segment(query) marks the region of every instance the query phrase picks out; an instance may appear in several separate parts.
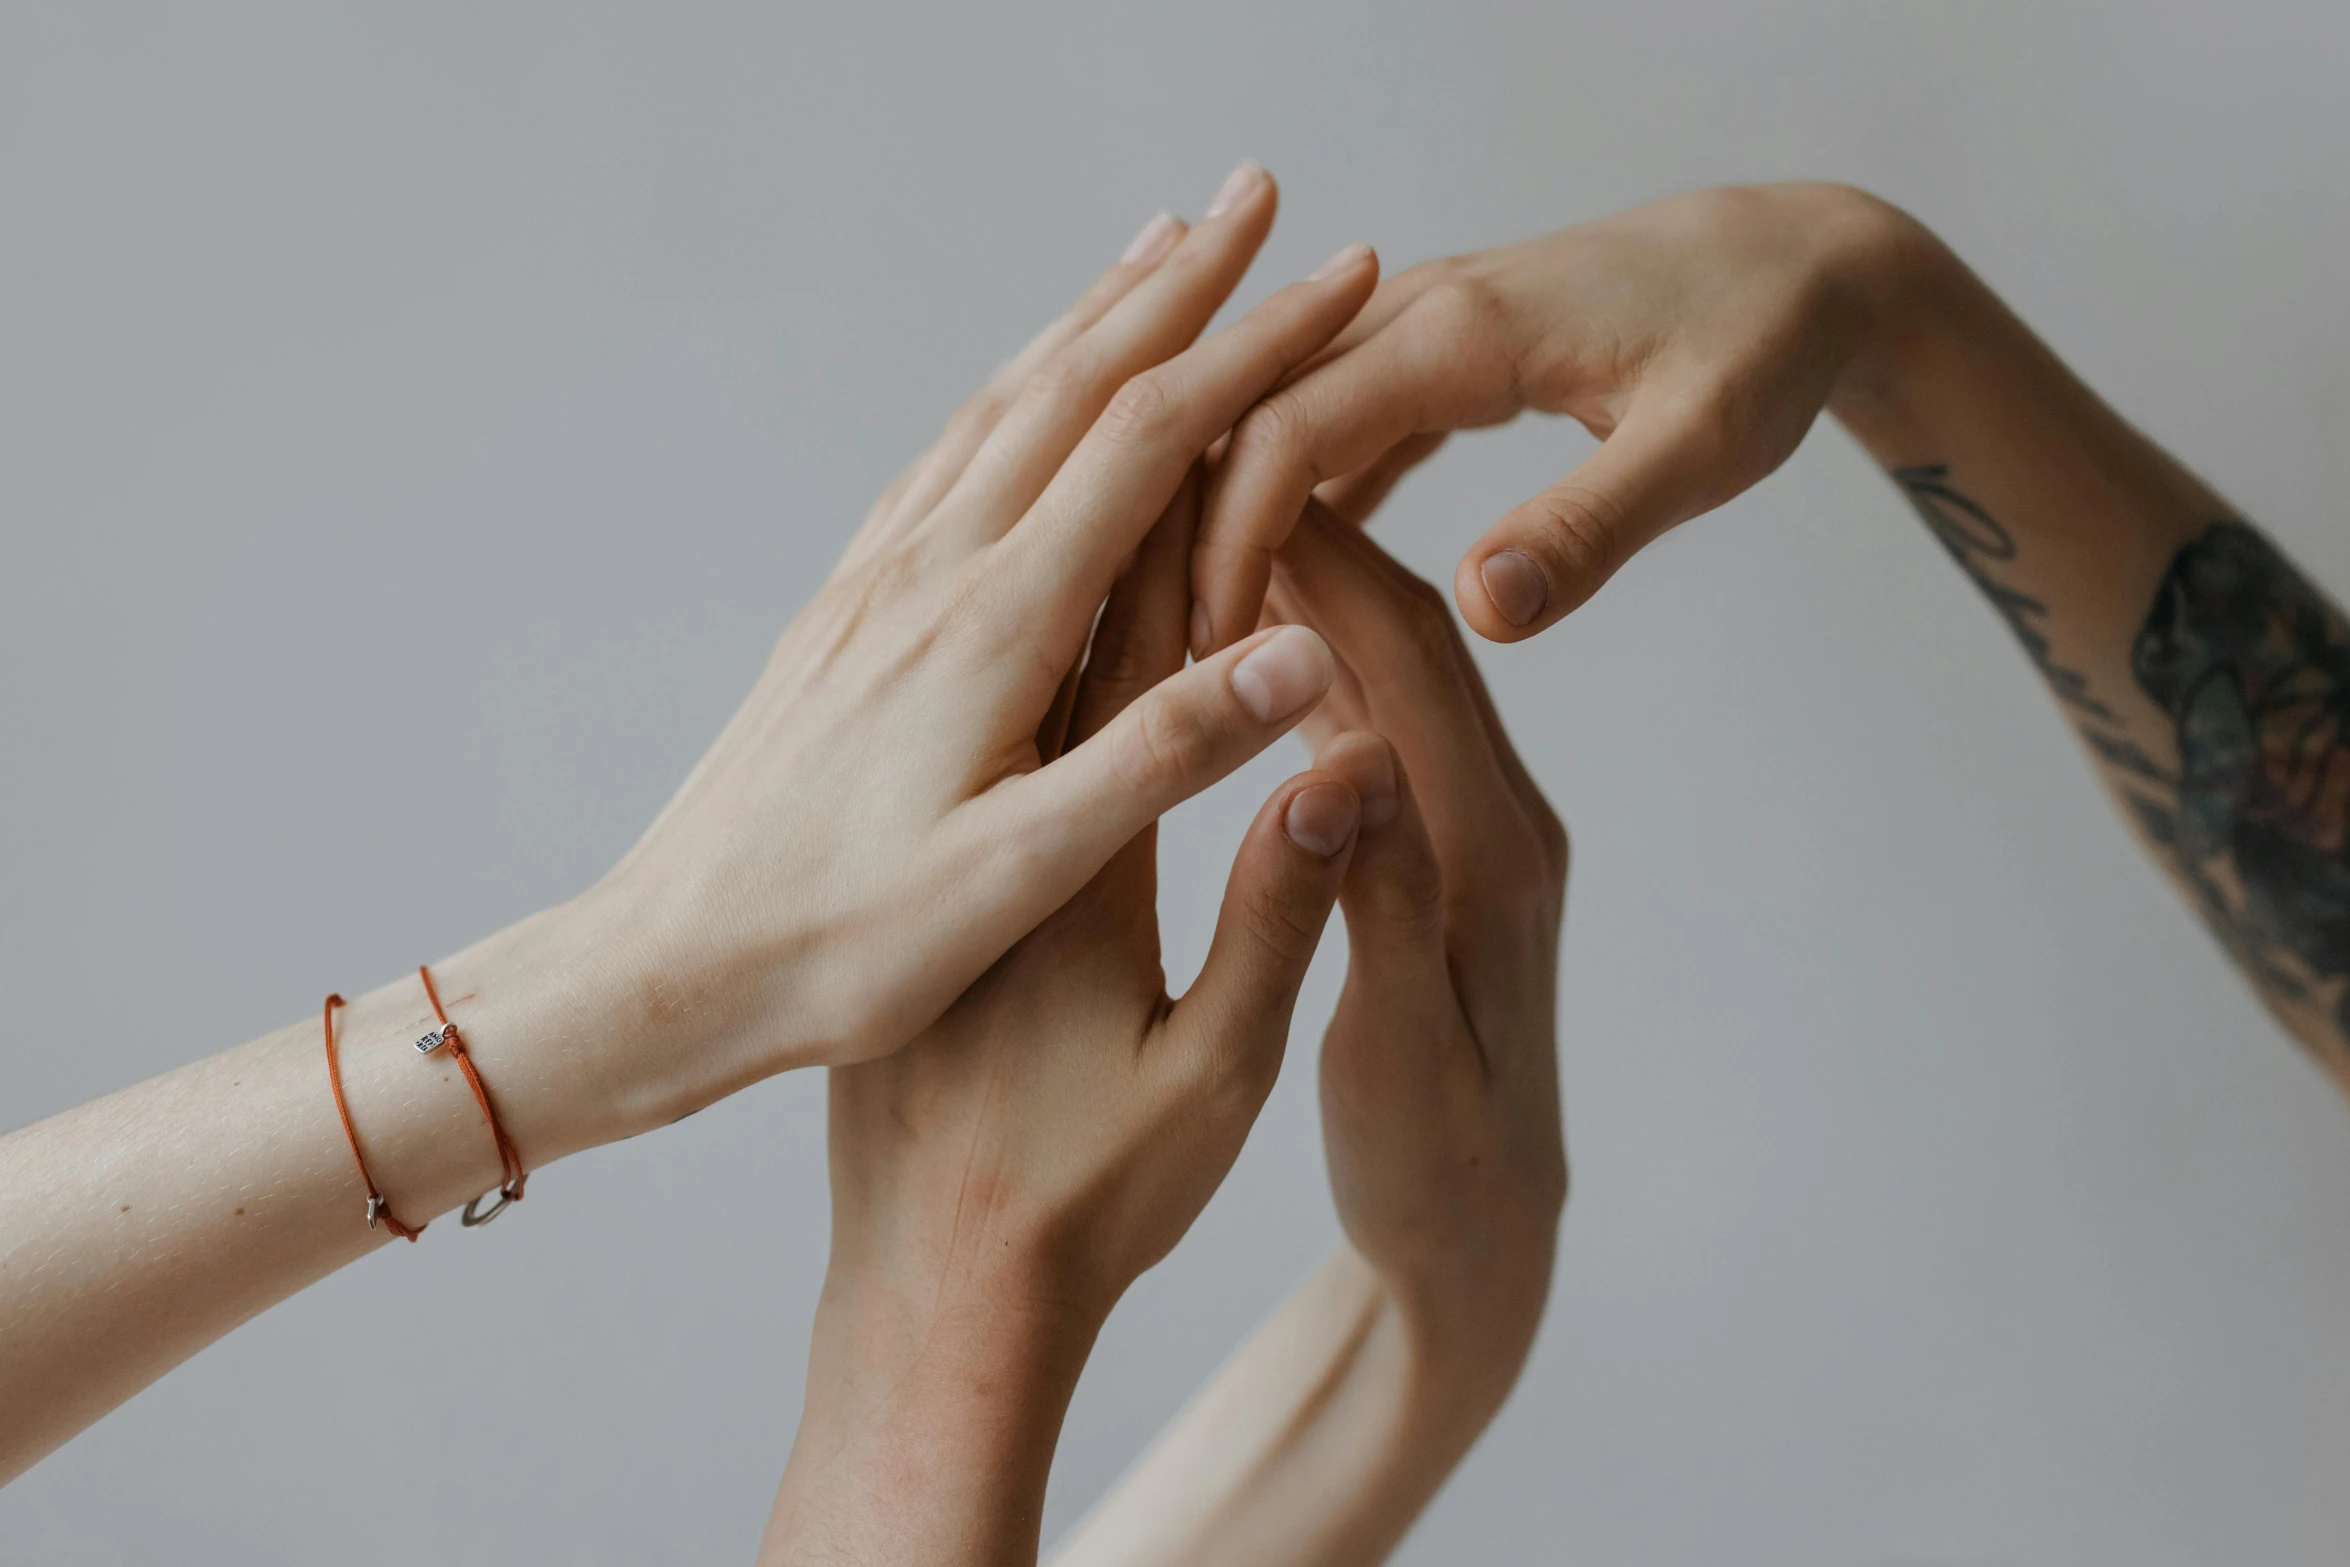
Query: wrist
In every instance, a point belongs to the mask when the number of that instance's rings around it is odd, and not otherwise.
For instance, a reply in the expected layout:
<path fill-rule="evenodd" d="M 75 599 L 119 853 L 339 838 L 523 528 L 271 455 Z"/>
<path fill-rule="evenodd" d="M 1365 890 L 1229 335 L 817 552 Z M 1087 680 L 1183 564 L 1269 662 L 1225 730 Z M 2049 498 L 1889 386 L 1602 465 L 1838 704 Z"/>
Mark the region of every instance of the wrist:
<path fill-rule="evenodd" d="M 1074 1387 L 1106 1314 L 1069 1296 L 1040 1268 L 1000 1260 L 964 1269 L 892 1271 L 843 1259 L 838 1245 L 819 1300 L 810 1351 L 809 1407 L 832 1418 L 864 1406 L 879 1391 L 914 1383 L 935 1404 L 979 1383 L 1022 1408 L 1056 1409 Z"/>
<path fill-rule="evenodd" d="M 803 1412 L 761 1561 L 1033 1561 L 1038 1545 L 1044 1495 L 1061 1423 L 1100 1324 L 1092 1313 L 1074 1311 L 1013 1279 L 994 1289 L 944 1288 L 925 1293 L 864 1271 L 836 1267 L 827 1279 L 814 1328 Z"/>
<path fill-rule="evenodd" d="M 1528 1252 L 1511 1256 L 1507 1269 L 1444 1267 L 1417 1274 L 1376 1275 L 1402 1344 L 1410 1399 L 1427 1422 L 1463 1428 L 1465 1446 L 1505 1402 L 1529 1355 L 1547 1300 L 1551 1256 L 1545 1247 L 1538 1258 Z M 1376 1273 L 1373 1263 L 1360 1265 Z"/>

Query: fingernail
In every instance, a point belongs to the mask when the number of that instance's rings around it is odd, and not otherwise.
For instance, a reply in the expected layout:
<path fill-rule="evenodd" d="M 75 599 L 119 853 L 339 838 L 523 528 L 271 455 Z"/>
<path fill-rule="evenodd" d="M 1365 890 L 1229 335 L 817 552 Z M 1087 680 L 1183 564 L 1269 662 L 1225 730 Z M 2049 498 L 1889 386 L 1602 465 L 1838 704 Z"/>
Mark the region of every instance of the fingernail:
<path fill-rule="evenodd" d="M 1487 558 L 1480 568 L 1480 576 L 1489 598 L 1503 617 L 1513 625 L 1522 626 L 1532 622 L 1542 611 L 1548 600 L 1550 587 L 1542 568 L 1528 555 L 1514 550 L 1504 550 Z"/>
<path fill-rule="evenodd" d="M 1234 206 L 1265 177 L 1265 170 L 1253 160 L 1244 160 L 1227 177 L 1207 208 L 1205 216 L 1212 219 Z"/>
<path fill-rule="evenodd" d="M 1299 625 L 1282 627 L 1240 661 L 1230 673 L 1230 685 L 1242 704 L 1259 722 L 1272 723 L 1294 715 L 1324 694 L 1332 679 L 1332 666 L 1328 651 L 1317 634 Z"/>
<path fill-rule="evenodd" d="M 1178 224 L 1172 215 L 1163 211 L 1148 221 L 1135 236 L 1120 257 L 1121 264 L 1135 264 L 1152 258 L 1172 240 Z"/>
<path fill-rule="evenodd" d="M 1284 828 L 1292 842 L 1312 855 L 1327 859 L 1344 851 L 1353 836 L 1361 809 L 1353 791 L 1340 785 L 1323 783 L 1304 788 L 1292 797 L 1284 813 Z"/>
<path fill-rule="evenodd" d="M 1335 254 L 1308 276 L 1308 281 L 1318 281 L 1354 267 L 1370 254 L 1371 247 L 1366 243 L 1358 241 L 1343 248 Z"/>
<path fill-rule="evenodd" d="M 1195 603 L 1190 612 L 1189 635 L 1190 652 L 1195 660 L 1207 657 L 1212 633 L 1211 619 L 1204 604 Z"/>
<path fill-rule="evenodd" d="M 1362 822 L 1366 828 L 1375 829 L 1392 821 L 1398 812 L 1399 796 L 1393 754 L 1385 742 L 1365 748 L 1375 753 L 1369 765 L 1348 769 L 1348 776 L 1360 799 Z"/>

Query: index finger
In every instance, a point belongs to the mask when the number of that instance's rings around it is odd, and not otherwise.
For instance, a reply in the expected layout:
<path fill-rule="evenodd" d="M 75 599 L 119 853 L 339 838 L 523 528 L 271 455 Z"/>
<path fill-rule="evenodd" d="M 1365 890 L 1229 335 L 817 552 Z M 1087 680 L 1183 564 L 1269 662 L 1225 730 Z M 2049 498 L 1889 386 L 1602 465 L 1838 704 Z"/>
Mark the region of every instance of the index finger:
<path fill-rule="evenodd" d="M 1212 482 L 1191 566 L 1195 609 L 1191 650 L 1196 658 L 1221 648 L 1253 630 L 1276 552 L 1289 537 L 1308 498 L 1323 482 L 1356 472 L 1410 438 L 1507 420 L 1522 407 L 1515 360 L 1466 290 L 1438 284 L 1425 288 L 1381 330 L 1269 395 L 1241 420 Z"/>

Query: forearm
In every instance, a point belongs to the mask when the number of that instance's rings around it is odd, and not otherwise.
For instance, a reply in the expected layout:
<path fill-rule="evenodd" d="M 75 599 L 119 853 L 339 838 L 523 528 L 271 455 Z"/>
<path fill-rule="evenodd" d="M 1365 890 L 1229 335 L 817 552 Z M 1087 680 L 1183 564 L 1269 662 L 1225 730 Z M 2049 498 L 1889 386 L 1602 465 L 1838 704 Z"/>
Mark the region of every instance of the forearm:
<path fill-rule="evenodd" d="M 367 1223 L 364 1190 L 329 1088 L 319 1017 L 308 1020 L 0 1138 L 0 1480 L 12 1477 L 216 1337 L 391 1238 Z M 614 1133 L 549 1069 L 550 1045 L 583 1039 L 591 1014 L 617 1020 L 619 1004 L 590 993 L 573 934 L 560 913 L 525 922 L 436 967 L 447 1000 L 516 1142 L 534 1166 Z M 433 1016 L 414 974 L 354 1000 L 338 1017 L 342 1081 L 370 1170 L 396 1216 L 415 1226 L 498 1184 L 500 1161 L 477 1107 L 446 1052 L 421 1058 L 411 1045 Z"/>
<path fill-rule="evenodd" d="M 826 1285 L 814 1331 L 802 1418 L 760 1551 L 762 1567 L 791 1563 L 981 1567 L 1036 1561 L 1044 1497 L 1060 1426 L 1099 1324 L 1091 1314 L 1067 1311 L 1018 1288 L 969 1292 L 896 1290 L 868 1279 L 844 1280 L 837 1269 Z"/>
<path fill-rule="evenodd" d="M 2209 488 L 2105 405 L 1941 246 L 1903 219 L 1869 302 L 1876 328 L 1830 407 L 1896 480 L 1935 536 L 2020 640 L 2132 828 L 2282 1022 L 2350 1089 L 2342 996 L 2350 971 L 2350 866 L 2344 862 L 2345 791 L 2350 791 L 2350 757 L 2340 753 L 2345 639 L 2340 613 Z"/>
<path fill-rule="evenodd" d="M 1490 1419 L 1512 1378 L 1461 1374 L 1412 1324 L 1377 1275 L 1351 1248 L 1342 1246 L 1247 1342 L 1127 1475 L 1055 1550 L 1051 1567 L 1160 1567 L 1213 1563 L 1220 1567 L 1332 1567 L 1379 1562 L 1391 1551 Z"/>

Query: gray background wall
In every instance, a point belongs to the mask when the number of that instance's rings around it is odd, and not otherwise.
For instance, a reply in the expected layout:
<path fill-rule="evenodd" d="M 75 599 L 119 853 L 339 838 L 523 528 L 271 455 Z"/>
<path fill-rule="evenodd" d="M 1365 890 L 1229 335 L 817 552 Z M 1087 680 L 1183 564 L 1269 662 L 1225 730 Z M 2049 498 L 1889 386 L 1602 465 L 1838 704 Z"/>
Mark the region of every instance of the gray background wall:
<path fill-rule="evenodd" d="M 276 1024 L 579 888 L 618 855 L 715 731 L 871 496 L 983 373 L 1165 203 L 1195 212 L 1238 155 L 1285 177 L 1287 210 L 1247 298 L 1364 235 L 1396 264 L 1542 230 L 1700 183 L 1814 173 L 1871 184 L 1934 223 L 2124 409 L 2213 477 L 2337 590 L 2349 589 L 2350 221 L 2342 7 L 1112 5 L 1055 7 L 284 7 L 7 7 L 0 45 L 0 1120 L 15 1126 Z M 1549 1324 L 1516 1398 L 1403 1552 L 1407 1562 L 2317 1564 L 2350 1552 L 2350 1123 L 2109 820 L 2021 659 L 1846 440 L 1824 428 L 1773 482 L 1652 551 L 1562 632 L 1482 657 L 1531 763 L 1578 833 L 1561 1024 L 1576 1184 Z M 42 1562 L 745 1561 L 789 1441 L 825 1234 L 819 1080 L 808 1074 L 544 1174 L 520 1218 L 374 1256 L 210 1350 L 0 1495 L 0 1560 Z M 1333 1239 L 1311 1097 L 1310 1046 L 1343 959 L 1334 945 L 1305 1001 L 1293 1064 L 1239 1166 L 1182 1251 L 1137 1287 L 1104 1338 L 1064 1439 L 1048 1530 L 1063 1528 Z M 1439 581 L 1470 537 L 1587 447 L 1572 427 L 1531 424 L 1462 441 L 1394 500 L 1384 538 Z M 1176 974 L 1193 967 L 1230 843 L 1288 751 L 1175 819 L 1166 902 Z"/>

